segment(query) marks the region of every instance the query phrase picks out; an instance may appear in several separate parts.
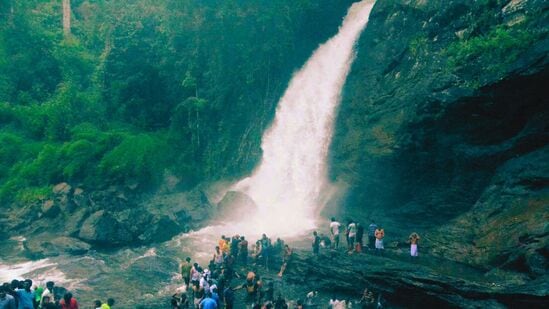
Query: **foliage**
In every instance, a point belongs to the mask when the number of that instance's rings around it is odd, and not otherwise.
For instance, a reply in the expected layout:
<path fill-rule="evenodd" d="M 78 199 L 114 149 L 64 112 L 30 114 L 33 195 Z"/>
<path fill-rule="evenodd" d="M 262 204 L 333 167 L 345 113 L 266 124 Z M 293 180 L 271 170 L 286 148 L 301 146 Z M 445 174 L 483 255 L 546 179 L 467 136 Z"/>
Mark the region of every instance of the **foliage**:
<path fill-rule="evenodd" d="M 201 1 L 145 0 L 127 1 L 85 0 L 72 1 L 72 35 L 64 36 L 61 23 L 61 1 L 53 0 L 8 1 L 5 6 L 0 5 L 0 143 L 0 203 L 16 200 L 28 202 L 58 182 L 66 181 L 93 189 L 114 185 L 137 184 L 147 190 L 159 185 L 167 168 L 187 187 L 202 181 L 237 176 L 250 170 L 258 157 L 242 160 L 242 150 L 259 154 L 260 135 L 272 116 L 275 103 L 296 67 L 300 66 L 318 44 L 336 31 L 342 15 L 352 1 L 304 0 L 258 1 Z"/>
<path fill-rule="evenodd" d="M 503 25 L 499 25 L 484 35 L 477 36 L 464 40 L 456 41 L 448 46 L 444 53 L 449 59 L 449 65 L 454 68 L 464 66 L 474 59 L 482 63 L 489 63 L 494 64 L 484 68 L 495 73 L 504 66 L 515 60 L 522 52 L 530 47 L 530 44 L 538 38 L 536 34 L 519 26 L 511 27 Z"/>

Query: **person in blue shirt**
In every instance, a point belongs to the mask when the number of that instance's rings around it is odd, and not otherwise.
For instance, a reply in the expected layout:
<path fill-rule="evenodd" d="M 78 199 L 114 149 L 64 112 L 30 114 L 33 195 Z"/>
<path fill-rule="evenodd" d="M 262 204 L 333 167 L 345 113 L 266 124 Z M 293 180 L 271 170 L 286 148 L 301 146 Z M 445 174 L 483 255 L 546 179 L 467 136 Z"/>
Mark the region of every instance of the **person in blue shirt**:
<path fill-rule="evenodd" d="M 200 301 L 199 308 L 202 309 L 217 309 L 218 307 L 217 303 L 216 302 L 213 298 L 210 297 L 209 292 L 201 302 Z"/>
<path fill-rule="evenodd" d="M 32 290 L 31 292 L 32 280 L 28 279 L 24 281 L 23 285 L 23 289 L 16 289 L 16 293 L 18 301 L 18 309 L 34 309 L 34 304 L 33 302 L 35 298 L 35 294 Z"/>
<path fill-rule="evenodd" d="M 4 286 L 0 286 L 0 308 L 3 309 L 16 309 L 15 301 L 14 297 L 8 294 L 7 295 L 7 290 Z"/>
<path fill-rule="evenodd" d="M 220 299 L 217 288 L 212 289 L 211 298 L 215 300 L 216 303 L 218 308 L 222 308 L 220 306 Z"/>

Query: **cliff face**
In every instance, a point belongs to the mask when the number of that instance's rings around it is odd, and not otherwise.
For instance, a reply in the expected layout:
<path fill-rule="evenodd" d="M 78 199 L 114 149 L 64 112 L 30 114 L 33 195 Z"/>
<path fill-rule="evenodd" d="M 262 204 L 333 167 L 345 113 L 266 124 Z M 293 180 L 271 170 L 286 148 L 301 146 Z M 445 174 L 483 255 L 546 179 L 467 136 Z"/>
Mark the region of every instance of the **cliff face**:
<path fill-rule="evenodd" d="M 487 268 L 500 267 L 537 276 L 546 274 L 548 240 L 547 213 L 549 202 L 549 174 L 547 168 L 549 144 L 548 67 L 548 4 L 543 1 L 379 1 L 374 8 L 369 23 L 358 44 L 358 54 L 345 88 L 331 154 L 331 174 L 334 180 L 350 184 L 343 211 L 363 220 L 372 217 L 396 234 L 420 230 L 427 236 L 424 245 L 430 247 L 435 254 Z"/>

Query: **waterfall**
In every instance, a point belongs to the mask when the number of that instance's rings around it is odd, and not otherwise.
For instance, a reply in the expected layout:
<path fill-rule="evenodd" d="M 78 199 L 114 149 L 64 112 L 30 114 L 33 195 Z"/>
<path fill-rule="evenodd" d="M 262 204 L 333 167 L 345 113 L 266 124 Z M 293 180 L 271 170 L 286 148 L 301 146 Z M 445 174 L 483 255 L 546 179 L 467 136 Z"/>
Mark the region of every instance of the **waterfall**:
<path fill-rule="evenodd" d="M 330 185 L 327 180 L 327 169 L 326 164 L 328 151 L 333 131 L 335 111 L 340 100 L 342 88 L 354 57 L 353 46 L 366 24 L 374 1 L 368 0 L 352 4 L 337 34 L 317 49 L 303 67 L 293 77 L 286 91 L 278 104 L 273 124 L 264 134 L 262 141 L 263 156 L 260 164 L 250 177 L 243 179 L 232 188 L 243 192 L 253 199 L 258 208 L 257 215 L 246 219 L 248 223 L 253 222 L 259 231 L 281 235 L 293 235 L 314 227 L 316 217 L 323 206 L 323 192 L 329 191 Z"/>

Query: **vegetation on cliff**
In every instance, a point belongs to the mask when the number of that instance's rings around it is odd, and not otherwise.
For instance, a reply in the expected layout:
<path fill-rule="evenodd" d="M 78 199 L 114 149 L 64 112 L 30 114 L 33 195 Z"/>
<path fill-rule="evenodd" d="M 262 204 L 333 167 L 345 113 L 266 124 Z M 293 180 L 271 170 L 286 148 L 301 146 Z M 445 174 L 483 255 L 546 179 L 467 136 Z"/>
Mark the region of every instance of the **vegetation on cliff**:
<path fill-rule="evenodd" d="M 275 103 L 291 76 L 292 71 L 301 65 L 318 44 L 333 34 L 351 1 L 275 1 L 271 2 L 142 0 L 129 2 L 80 0 L 71 1 L 71 22 L 67 31 L 61 23 L 63 12 L 61 1 L 4 1 L 0 7 L 0 139 L 0 199 L 3 206 L 15 200 L 22 202 L 46 197 L 52 185 L 64 181 L 95 189 L 118 185 L 136 185 L 141 189 L 153 188 L 160 183 L 166 172 L 177 177 L 183 189 L 202 181 L 236 177 L 251 170 L 259 158 L 259 145 L 262 131 L 272 118 Z"/>

